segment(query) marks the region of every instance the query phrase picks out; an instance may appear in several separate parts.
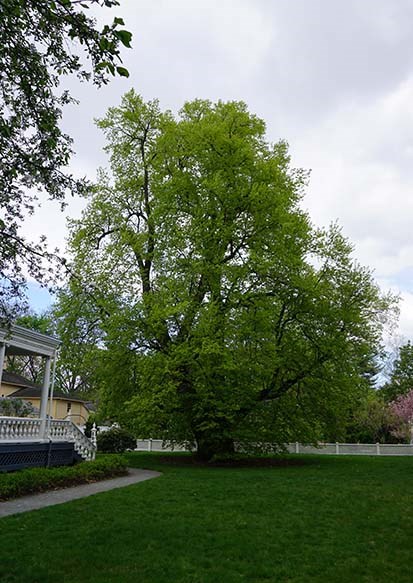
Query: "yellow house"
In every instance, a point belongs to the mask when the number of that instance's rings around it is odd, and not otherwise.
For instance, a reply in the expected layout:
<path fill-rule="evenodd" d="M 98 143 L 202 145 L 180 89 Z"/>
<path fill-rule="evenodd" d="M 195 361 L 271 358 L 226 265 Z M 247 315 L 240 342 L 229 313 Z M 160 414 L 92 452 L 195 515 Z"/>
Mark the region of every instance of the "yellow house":
<path fill-rule="evenodd" d="M 0 388 L 0 397 L 16 397 L 31 403 L 34 407 L 40 410 L 42 388 L 19 374 L 13 373 L 3 370 Z M 77 425 L 84 425 L 89 418 L 90 412 L 87 402 L 81 399 L 59 393 L 54 393 L 51 405 L 49 400 L 47 413 L 54 419 L 63 419 L 70 420 Z"/>

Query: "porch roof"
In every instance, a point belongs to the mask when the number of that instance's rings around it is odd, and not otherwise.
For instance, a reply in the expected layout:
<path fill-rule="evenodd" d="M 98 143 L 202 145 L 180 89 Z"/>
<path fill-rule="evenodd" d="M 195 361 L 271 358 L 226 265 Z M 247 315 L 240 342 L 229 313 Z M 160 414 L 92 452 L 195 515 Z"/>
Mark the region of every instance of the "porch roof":
<path fill-rule="evenodd" d="M 51 357 L 55 355 L 56 351 L 61 343 L 59 339 L 13 324 L 10 329 L 0 328 L 0 344 L 5 344 L 6 348 L 6 354 L 11 355 L 32 355 L 47 356 Z"/>

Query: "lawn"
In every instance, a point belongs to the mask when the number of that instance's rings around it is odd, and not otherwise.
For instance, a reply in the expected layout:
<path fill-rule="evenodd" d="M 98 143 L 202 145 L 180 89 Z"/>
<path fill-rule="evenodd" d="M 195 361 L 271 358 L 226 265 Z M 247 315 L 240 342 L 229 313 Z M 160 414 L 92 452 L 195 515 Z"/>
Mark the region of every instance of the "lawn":
<path fill-rule="evenodd" d="M 161 463 L 157 454 L 133 453 L 128 455 L 130 465 L 163 471 L 162 477 L 107 493 L 38 511 L 0 519 L 0 582 L 49 583 L 60 581 L 67 583 L 229 583 L 241 581 L 252 582 L 413 582 L 413 457 L 389 458 L 302 456 L 303 465 L 271 468 L 204 468 Z"/>

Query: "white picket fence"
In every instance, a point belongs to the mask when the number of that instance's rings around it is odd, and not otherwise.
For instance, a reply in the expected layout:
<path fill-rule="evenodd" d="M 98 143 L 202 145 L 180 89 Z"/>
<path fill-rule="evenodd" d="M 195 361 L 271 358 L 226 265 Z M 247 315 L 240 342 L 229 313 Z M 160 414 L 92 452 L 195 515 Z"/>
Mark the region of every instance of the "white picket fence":
<path fill-rule="evenodd" d="M 174 451 L 177 452 L 187 452 L 191 451 L 189 447 L 188 448 L 181 446 L 170 447 L 164 444 L 163 440 L 155 439 L 138 439 L 136 445 L 135 451 L 144 451 L 163 452 L 161 451 L 170 452 Z"/>
<path fill-rule="evenodd" d="M 374 456 L 378 455 L 391 456 L 404 456 L 413 455 L 413 444 L 381 444 L 329 443 L 324 443 L 317 446 L 302 444 L 298 443 L 291 443 L 286 445 L 288 453 L 307 454 L 348 455 L 363 455 Z M 160 452 L 183 451 L 190 451 L 190 448 L 176 446 L 173 448 L 164 444 L 163 440 L 155 439 L 137 439 L 136 451 Z"/>
<path fill-rule="evenodd" d="M 287 449 L 290 453 L 307 454 L 347 455 L 366 455 L 373 456 L 377 455 L 394 456 L 400 456 L 413 455 L 413 444 L 382 444 L 378 443 L 372 444 L 350 443 L 329 443 L 321 444 L 317 447 L 304 444 L 295 443 L 287 445 Z"/>

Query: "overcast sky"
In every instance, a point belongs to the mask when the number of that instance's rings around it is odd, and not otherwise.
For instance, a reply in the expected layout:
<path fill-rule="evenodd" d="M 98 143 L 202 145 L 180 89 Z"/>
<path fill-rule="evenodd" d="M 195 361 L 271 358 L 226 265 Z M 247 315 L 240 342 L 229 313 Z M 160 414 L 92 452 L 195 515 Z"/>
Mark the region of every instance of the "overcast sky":
<path fill-rule="evenodd" d="M 122 94 L 133 87 L 147 99 L 158 98 L 163 108 L 179 109 L 186 100 L 201 98 L 245 101 L 251 111 L 266 120 L 269 141 L 285 139 L 289 142 L 293 165 L 311 170 L 311 181 L 304 203 L 316 225 L 327 225 L 336 219 L 354 244 L 356 259 L 374 269 L 375 277 L 383 288 L 401 292 L 400 333 L 406 338 L 413 338 L 413 42 L 413 0 L 218 0 L 121 0 L 121 6 L 113 11 L 100 9 L 101 22 L 112 20 L 112 14 L 124 17 L 126 28 L 133 33 L 133 50 L 124 50 L 124 62 L 130 73 L 130 79 L 117 79 L 101 90 L 71 81 L 71 91 L 80 101 L 79 106 L 67 108 L 64 120 L 64 128 L 75 140 L 74 171 L 94 179 L 97 167 L 106 165 L 103 135 L 94 127 L 93 118 L 103 116 L 108 107 L 119 104 Z M 25 226 L 30 238 L 44 232 L 53 246 L 64 247 L 65 215 L 79 216 L 83 202 L 73 200 L 63 215 L 55 204 L 47 204 Z M 31 298 L 35 308 L 43 307 L 49 299 L 31 286 Z"/>

